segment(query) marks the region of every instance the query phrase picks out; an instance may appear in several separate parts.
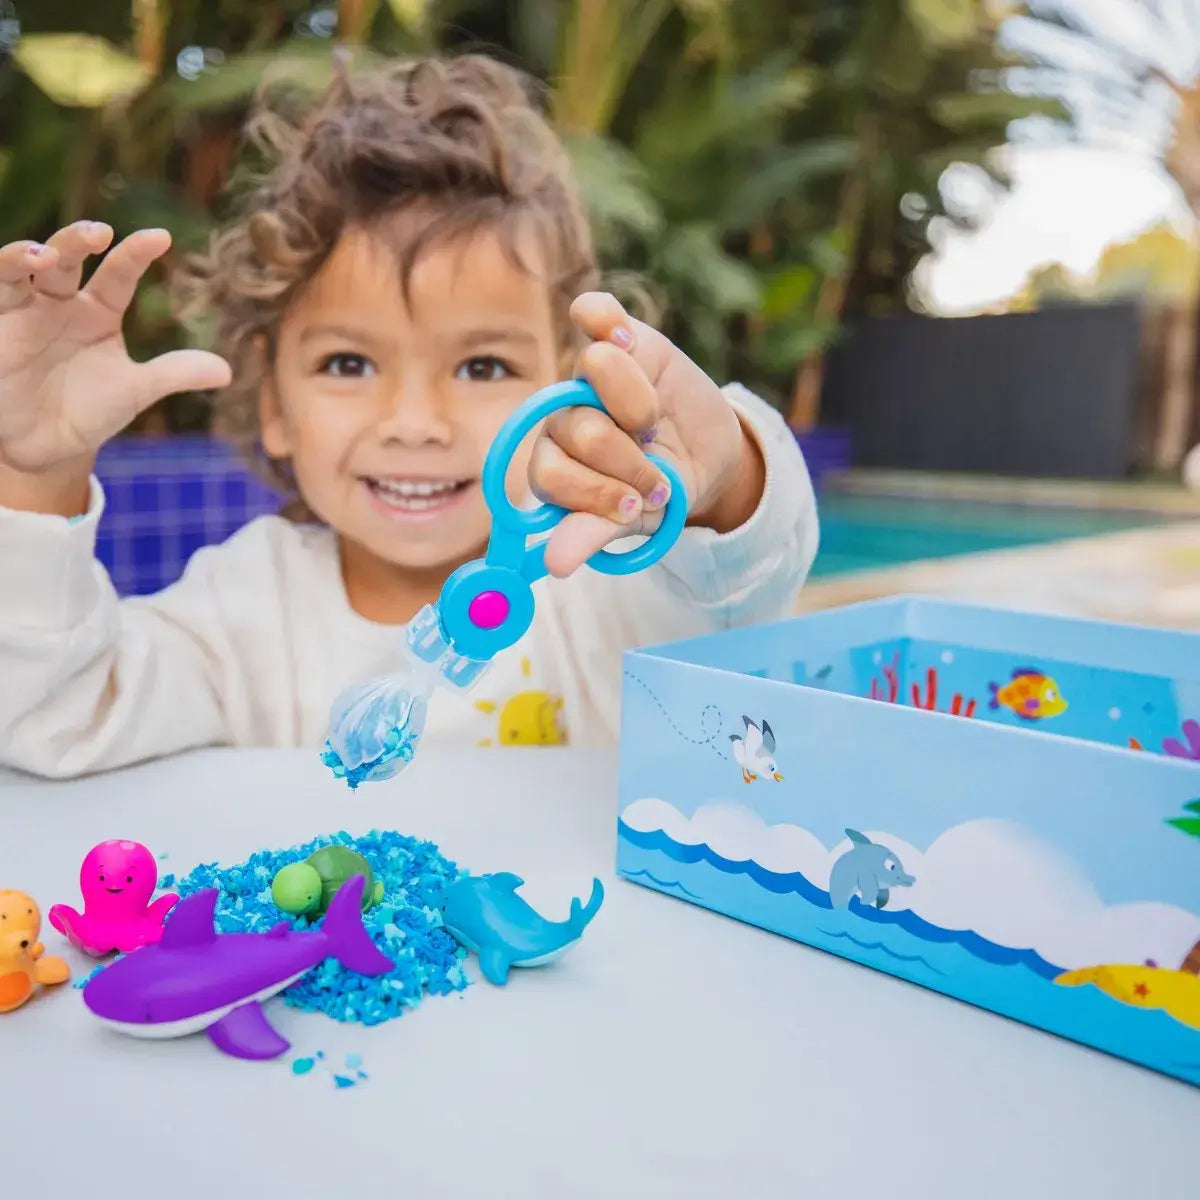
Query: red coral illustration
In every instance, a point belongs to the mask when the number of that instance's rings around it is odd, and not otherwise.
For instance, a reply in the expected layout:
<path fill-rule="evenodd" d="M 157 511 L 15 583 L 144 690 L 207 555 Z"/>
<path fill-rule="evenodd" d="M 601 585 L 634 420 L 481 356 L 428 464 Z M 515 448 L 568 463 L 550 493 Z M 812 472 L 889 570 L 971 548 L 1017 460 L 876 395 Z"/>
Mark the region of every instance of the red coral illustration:
<path fill-rule="evenodd" d="M 937 698 L 938 686 L 936 669 L 929 667 L 926 677 L 926 692 L 923 699 L 918 684 L 912 684 L 912 706 L 929 711 L 937 711 Z M 957 692 L 952 698 L 949 709 L 944 710 L 950 715 L 972 718 L 976 710 L 976 699 L 966 700 Z"/>
<path fill-rule="evenodd" d="M 883 677 L 882 682 L 877 678 L 871 680 L 869 698 L 886 703 L 896 703 L 899 697 L 900 684 L 898 671 L 901 653 L 897 652 L 893 658 L 891 666 L 883 665 L 881 669 Z"/>

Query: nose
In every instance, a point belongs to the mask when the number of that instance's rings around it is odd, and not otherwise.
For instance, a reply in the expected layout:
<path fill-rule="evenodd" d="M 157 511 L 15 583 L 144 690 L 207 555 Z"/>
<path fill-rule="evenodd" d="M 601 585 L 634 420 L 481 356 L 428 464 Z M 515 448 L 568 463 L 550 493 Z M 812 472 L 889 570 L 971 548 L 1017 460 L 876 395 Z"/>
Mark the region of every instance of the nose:
<path fill-rule="evenodd" d="M 411 448 L 448 444 L 452 436 L 452 424 L 449 418 L 447 402 L 435 386 L 423 381 L 401 381 L 387 399 L 379 427 L 380 437 L 386 442 L 393 442 Z"/>

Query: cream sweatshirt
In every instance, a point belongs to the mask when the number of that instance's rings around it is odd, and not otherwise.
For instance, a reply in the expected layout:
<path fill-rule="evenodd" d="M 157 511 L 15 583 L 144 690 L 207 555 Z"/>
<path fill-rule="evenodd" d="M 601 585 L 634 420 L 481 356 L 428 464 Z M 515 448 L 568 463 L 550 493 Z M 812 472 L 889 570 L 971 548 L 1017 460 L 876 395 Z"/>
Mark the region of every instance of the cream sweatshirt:
<path fill-rule="evenodd" d="M 271 515 L 253 520 L 223 543 L 196 551 L 179 580 L 154 596 L 119 598 L 94 549 L 104 502 L 103 488 L 93 477 L 88 512 L 77 519 L 0 510 L 0 764 L 46 777 L 72 777 L 204 746 L 323 748 L 331 701 L 345 686 L 402 669 L 400 628 L 373 623 L 352 611 L 343 588 L 334 533 Z M 618 736 L 622 650 L 787 616 L 817 552 L 818 525 L 813 487 L 794 437 L 775 409 L 736 384 L 724 391 L 761 448 L 767 466 L 764 496 L 752 518 L 729 534 L 689 527 L 659 563 L 631 576 L 610 577 L 584 567 L 565 580 L 546 578 L 534 585 L 536 608 L 532 627 L 518 643 L 499 655 L 469 692 L 439 688 L 431 701 L 422 747 L 521 744 L 614 745 Z"/>

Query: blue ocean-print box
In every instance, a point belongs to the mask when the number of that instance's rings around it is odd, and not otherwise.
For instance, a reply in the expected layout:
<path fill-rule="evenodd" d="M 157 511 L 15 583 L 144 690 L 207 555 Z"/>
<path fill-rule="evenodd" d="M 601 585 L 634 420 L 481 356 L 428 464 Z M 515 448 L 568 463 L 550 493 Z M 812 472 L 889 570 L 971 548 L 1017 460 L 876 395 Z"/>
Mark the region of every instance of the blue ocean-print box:
<path fill-rule="evenodd" d="M 626 653 L 623 681 L 618 872 L 628 879 L 1200 1085 L 1200 723 L 1200 637 L 903 597 Z"/>

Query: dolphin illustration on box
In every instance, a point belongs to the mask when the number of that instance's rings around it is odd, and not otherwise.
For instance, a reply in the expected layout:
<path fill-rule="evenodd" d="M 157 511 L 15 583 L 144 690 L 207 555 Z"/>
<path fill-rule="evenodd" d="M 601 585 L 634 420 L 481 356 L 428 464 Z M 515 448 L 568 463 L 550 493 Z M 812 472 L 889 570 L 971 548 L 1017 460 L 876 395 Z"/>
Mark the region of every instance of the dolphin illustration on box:
<path fill-rule="evenodd" d="M 1200 635 L 1005 611 L 921 598 L 899 597 L 627 652 L 624 657 L 617 868 L 624 878 L 1198 1085 L 1200 1077 Z M 746 786 L 751 756 L 770 755 L 770 786 Z"/>

